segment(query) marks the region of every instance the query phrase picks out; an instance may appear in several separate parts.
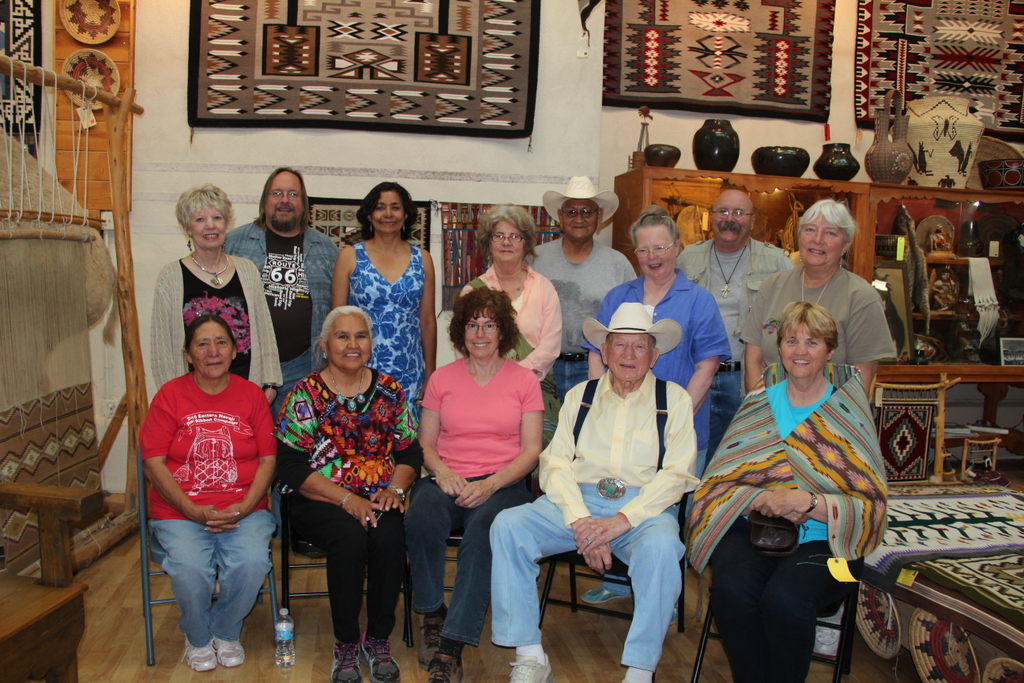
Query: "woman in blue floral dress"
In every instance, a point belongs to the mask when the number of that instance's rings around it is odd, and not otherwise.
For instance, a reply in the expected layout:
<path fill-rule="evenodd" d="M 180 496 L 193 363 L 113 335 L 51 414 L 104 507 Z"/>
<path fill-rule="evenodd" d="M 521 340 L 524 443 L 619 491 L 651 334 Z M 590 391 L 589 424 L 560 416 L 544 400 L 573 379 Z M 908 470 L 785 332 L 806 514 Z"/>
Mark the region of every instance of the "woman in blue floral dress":
<path fill-rule="evenodd" d="M 436 336 L 434 268 L 429 252 L 408 242 L 418 212 L 408 192 L 398 183 L 384 182 L 373 188 L 363 201 L 357 213 L 364 240 L 353 248 L 342 249 L 337 259 L 333 279 L 333 306 L 356 305 L 371 315 L 374 329 L 374 349 L 370 365 L 398 379 L 414 406 L 417 417 L 424 387 L 436 364 Z"/>

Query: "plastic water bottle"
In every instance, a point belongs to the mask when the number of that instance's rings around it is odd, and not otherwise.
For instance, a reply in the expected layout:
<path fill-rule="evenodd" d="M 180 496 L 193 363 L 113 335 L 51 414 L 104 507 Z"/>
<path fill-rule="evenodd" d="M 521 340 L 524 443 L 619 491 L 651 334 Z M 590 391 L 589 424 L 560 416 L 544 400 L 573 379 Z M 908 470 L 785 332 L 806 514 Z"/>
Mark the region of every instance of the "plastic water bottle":
<path fill-rule="evenodd" d="M 280 608 L 279 617 L 275 622 L 275 634 L 276 644 L 275 663 L 278 668 L 291 668 L 295 660 L 294 635 L 294 622 L 286 608 Z"/>

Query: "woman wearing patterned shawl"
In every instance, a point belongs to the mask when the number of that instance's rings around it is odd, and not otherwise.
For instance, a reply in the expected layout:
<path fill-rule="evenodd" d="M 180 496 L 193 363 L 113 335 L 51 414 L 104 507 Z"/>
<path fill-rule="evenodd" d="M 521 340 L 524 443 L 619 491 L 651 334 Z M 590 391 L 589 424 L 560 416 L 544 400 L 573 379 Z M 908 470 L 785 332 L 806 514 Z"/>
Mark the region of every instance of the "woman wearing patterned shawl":
<path fill-rule="evenodd" d="M 278 422 L 278 474 L 283 494 L 289 494 L 290 522 L 297 533 L 327 553 L 327 583 L 336 642 L 331 683 L 362 681 L 358 663 L 368 667 L 372 683 L 398 683 L 400 672 L 390 653 L 389 637 L 395 623 L 395 608 L 405 569 L 404 496 L 422 467 L 422 452 L 415 434 L 418 427 L 401 385 L 391 376 L 366 367 L 372 351 L 372 324 L 366 312 L 352 305 L 335 308 L 324 320 L 319 342 L 328 364 L 297 383 L 285 401 Z M 361 635 L 359 624 L 364 577 L 367 584 L 367 628 Z"/>
<path fill-rule="evenodd" d="M 714 568 L 710 599 L 717 626 L 724 640 L 735 682 L 805 681 L 815 640 L 815 621 L 818 610 L 845 597 L 854 585 L 833 579 L 825 561 L 831 557 L 844 558 L 854 576 L 859 575 L 864 556 L 881 543 L 886 525 L 886 488 L 883 464 L 860 374 L 851 366 L 829 364 L 838 342 L 836 323 L 826 309 L 808 302 L 793 302 L 785 308 L 777 337 L 782 366 L 774 364 L 764 371 L 764 388 L 747 395 L 694 495 L 688 545 L 693 566 L 700 572 L 710 562 Z M 761 555 L 750 545 L 747 515 L 754 510 L 769 516 L 784 517 L 800 526 L 799 545 L 793 554 L 783 557 Z"/>

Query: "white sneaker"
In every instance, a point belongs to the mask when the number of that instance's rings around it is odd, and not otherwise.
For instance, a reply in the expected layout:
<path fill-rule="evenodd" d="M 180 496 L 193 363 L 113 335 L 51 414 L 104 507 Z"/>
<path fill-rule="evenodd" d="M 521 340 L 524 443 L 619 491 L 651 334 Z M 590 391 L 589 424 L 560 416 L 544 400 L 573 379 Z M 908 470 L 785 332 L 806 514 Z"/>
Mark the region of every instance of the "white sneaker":
<path fill-rule="evenodd" d="M 182 659 L 186 661 L 189 667 L 198 672 L 203 672 L 215 669 L 217 665 L 217 657 L 212 646 L 212 641 L 206 645 L 201 647 L 196 647 L 191 645 L 186 638 L 186 647 Z"/>
<path fill-rule="evenodd" d="M 835 614 L 828 617 L 823 617 L 818 619 L 819 622 L 824 622 L 837 625 L 834 627 L 825 626 L 820 624 L 816 626 L 814 652 L 816 654 L 828 656 L 836 656 L 838 651 L 838 643 L 840 636 L 840 630 L 839 625 L 841 621 L 846 604 L 841 604 L 839 609 Z"/>
<path fill-rule="evenodd" d="M 230 641 L 213 638 L 212 644 L 216 654 L 217 663 L 222 666 L 228 668 L 240 666 L 245 660 L 245 652 L 239 641 Z"/>
<path fill-rule="evenodd" d="M 539 663 L 536 657 L 531 656 L 517 655 L 516 661 L 509 664 L 513 667 L 510 677 L 510 683 L 554 683 L 553 672 L 549 662 L 543 665 Z"/>

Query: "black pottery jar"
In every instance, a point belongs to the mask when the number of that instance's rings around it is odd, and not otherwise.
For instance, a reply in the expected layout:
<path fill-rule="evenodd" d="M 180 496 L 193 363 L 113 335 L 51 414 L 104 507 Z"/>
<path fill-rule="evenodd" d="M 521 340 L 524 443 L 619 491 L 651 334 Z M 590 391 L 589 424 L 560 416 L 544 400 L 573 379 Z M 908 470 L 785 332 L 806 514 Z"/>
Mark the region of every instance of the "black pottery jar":
<path fill-rule="evenodd" d="M 806 150 L 798 147 L 780 146 L 758 147 L 751 156 L 751 163 L 754 170 L 758 175 L 770 175 L 792 177 L 801 177 L 810 163 L 810 156 Z"/>
<path fill-rule="evenodd" d="M 860 164 L 851 152 L 849 143 L 833 143 L 823 145 L 822 155 L 814 162 L 813 169 L 818 178 L 822 179 L 842 181 L 848 181 L 857 175 L 860 169 Z"/>
<path fill-rule="evenodd" d="M 708 119 L 694 135 L 692 145 L 692 156 L 697 169 L 724 172 L 731 172 L 739 159 L 739 137 L 728 120 Z"/>

